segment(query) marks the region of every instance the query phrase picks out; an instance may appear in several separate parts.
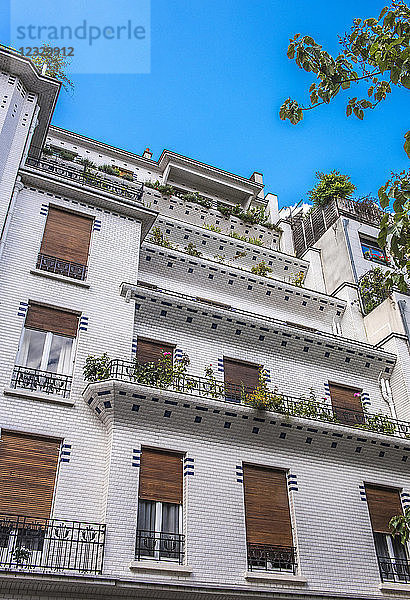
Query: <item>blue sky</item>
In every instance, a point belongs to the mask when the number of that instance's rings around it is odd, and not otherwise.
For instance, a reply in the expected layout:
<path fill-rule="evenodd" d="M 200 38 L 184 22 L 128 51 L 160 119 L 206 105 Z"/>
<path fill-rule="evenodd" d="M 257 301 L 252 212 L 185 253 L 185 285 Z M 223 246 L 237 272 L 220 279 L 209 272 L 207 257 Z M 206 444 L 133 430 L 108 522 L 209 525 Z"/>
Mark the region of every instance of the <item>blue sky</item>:
<path fill-rule="evenodd" d="M 286 56 L 288 41 L 295 33 L 310 34 L 332 52 L 338 51 L 337 34 L 348 30 L 354 17 L 377 16 L 385 3 L 372 0 L 333 2 L 317 0 L 308 4 L 299 0 L 160 0 L 151 0 L 151 70 L 149 74 L 123 75 L 72 75 L 76 87 L 72 95 L 62 91 L 54 118 L 54 124 L 138 153 L 148 145 L 157 159 L 164 147 L 247 177 L 255 170 L 263 173 L 267 191 L 277 192 L 281 206 L 298 202 L 315 183 L 315 171 L 328 171 L 335 168 L 349 175 L 358 187 L 358 195 L 375 193 L 391 172 L 408 167 L 402 147 L 404 134 L 410 127 L 408 120 L 410 93 L 396 89 L 388 101 L 366 115 L 363 122 L 345 116 L 345 98 L 309 113 L 304 122 L 295 127 L 279 120 L 278 111 L 284 98 L 291 96 L 303 101 L 313 77 L 301 71 Z M 130 18 L 137 17 L 137 0 L 128 2 Z M 100 0 L 105 4 L 115 9 L 116 3 Z M 8 34 L 0 29 L 1 41 Z"/>

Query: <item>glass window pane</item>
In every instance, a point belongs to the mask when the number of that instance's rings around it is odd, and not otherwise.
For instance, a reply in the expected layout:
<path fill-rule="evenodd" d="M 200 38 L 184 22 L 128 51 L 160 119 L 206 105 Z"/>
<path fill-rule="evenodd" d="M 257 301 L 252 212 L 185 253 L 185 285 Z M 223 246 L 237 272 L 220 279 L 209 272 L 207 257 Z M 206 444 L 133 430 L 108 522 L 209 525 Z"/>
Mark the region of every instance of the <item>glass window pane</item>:
<path fill-rule="evenodd" d="M 156 503 L 152 501 L 139 500 L 138 507 L 137 527 L 136 550 L 136 555 L 137 559 L 142 556 L 154 556 L 157 544 L 155 532 Z"/>
<path fill-rule="evenodd" d="M 139 500 L 138 509 L 137 529 L 141 530 L 154 531 L 155 527 L 156 503 L 152 501 Z"/>
<path fill-rule="evenodd" d="M 180 506 L 177 504 L 163 503 L 162 508 L 162 527 L 161 531 L 164 533 L 179 533 L 179 516 Z"/>
<path fill-rule="evenodd" d="M 71 353 L 72 351 L 73 339 L 68 337 L 55 334 L 53 333 L 47 367 L 47 371 L 55 373 L 70 374 L 71 372 Z"/>
<path fill-rule="evenodd" d="M 23 338 L 17 359 L 17 364 L 23 366 L 34 369 L 38 369 L 40 368 L 46 337 L 46 332 L 29 329 L 24 330 Z"/>

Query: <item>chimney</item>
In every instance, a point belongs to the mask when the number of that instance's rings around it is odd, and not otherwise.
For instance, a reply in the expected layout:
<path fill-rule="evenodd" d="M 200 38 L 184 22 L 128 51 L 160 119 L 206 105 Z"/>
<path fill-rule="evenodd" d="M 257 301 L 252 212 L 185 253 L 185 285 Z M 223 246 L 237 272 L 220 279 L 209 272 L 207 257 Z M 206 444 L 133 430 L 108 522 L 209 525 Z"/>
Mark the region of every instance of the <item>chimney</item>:
<path fill-rule="evenodd" d="M 260 184 L 263 184 L 263 174 L 262 174 L 258 172 L 255 172 L 251 175 L 250 180 Z"/>
<path fill-rule="evenodd" d="M 143 158 L 152 159 L 152 153 L 148 147 L 147 147 L 143 153 Z"/>

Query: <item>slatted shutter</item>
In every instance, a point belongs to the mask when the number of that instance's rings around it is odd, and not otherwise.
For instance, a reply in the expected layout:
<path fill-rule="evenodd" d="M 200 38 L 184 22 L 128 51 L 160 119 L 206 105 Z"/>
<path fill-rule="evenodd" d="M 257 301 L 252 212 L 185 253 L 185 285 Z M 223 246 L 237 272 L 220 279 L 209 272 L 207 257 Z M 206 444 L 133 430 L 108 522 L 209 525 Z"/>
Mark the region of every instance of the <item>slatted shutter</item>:
<path fill-rule="evenodd" d="M 177 453 L 170 452 L 145 448 L 141 454 L 141 462 L 139 486 L 139 498 L 145 500 L 182 504 L 183 500 L 183 474 L 182 455 Z"/>
<path fill-rule="evenodd" d="M 168 343 L 152 340 L 138 338 L 137 345 L 137 361 L 140 365 L 148 362 L 152 362 L 156 363 L 163 356 L 163 352 L 171 352 L 171 360 L 173 357 L 174 346 Z"/>
<path fill-rule="evenodd" d="M 30 303 L 25 322 L 25 327 L 50 332 L 61 335 L 76 337 L 78 326 L 78 315 L 64 310 L 44 306 L 33 303 Z"/>
<path fill-rule="evenodd" d="M 367 500 L 373 532 L 378 533 L 392 534 L 389 525 L 390 519 L 394 516 L 403 514 L 399 491 L 395 489 L 381 487 L 370 485 L 365 486 Z"/>
<path fill-rule="evenodd" d="M 341 423 L 348 424 L 352 424 L 363 423 L 363 416 L 364 414 L 362 405 L 360 395 L 356 396 L 353 394 L 361 394 L 362 390 L 358 388 L 354 388 L 333 383 L 329 383 L 329 387 L 333 409 L 336 417 Z"/>
<path fill-rule="evenodd" d="M 293 547 L 293 542 L 287 487 L 286 472 L 259 466 L 244 465 L 244 488 L 247 543 L 287 547 Z"/>
<path fill-rule="evenodd" d="M 55 440 L 2 430 L 0 442 L 0 515 L 9 514 L 27 516 L 35 518 L 46 519 L 50 517 L 59 455 L 60 442 Z"/>
<path fill-rule="evenodd" d="M 83 265 L 87 264 L 93 220 L 90 216 L 71 213 L 57 208 L 49 207 L 47 219 L 40 250 L 41 254 L 54 257 Z"/>
<path fill-rule="evenodd" d="M 247 391 L 253 390 L 257 387 L 259 379 L 260 366 L 254 364 L 242 362 L 234 359 L 224 357 L 223 361 L 224 365 L 224 379 L 226 396 L 238 401 L 241 399 L 242 387 Z"/>

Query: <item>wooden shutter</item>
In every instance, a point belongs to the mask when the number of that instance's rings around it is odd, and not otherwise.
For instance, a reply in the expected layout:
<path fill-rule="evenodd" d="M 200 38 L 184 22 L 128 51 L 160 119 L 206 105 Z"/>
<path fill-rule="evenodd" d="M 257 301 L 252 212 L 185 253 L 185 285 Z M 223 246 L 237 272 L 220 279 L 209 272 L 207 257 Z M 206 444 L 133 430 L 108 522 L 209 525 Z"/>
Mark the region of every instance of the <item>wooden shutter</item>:
<path fill-rule="evenodd" d="M 40 253 L 46 255 L 69 261 L 86 265 L 88 260 L 88 256 L 93 220 L 90 216 L 75 214 L 58 209 L 53 207 L 49 207 L 47 219 L 40 250 Z"/>
<path fill-rule="evenodd" d="M 25 322 L 25 327 L 36 329 L 72 337 L 76 337 L 78 326 L 78 315 L 61 309 L 52 308 L 32 303 L 29 306 Z"/>
<path fill-rule="evenodd" d="M 244 487 L 247 542 L 254 544 L 262 544 L 286 547 L 293 547 L 293 541 L 287 487 L 286 472 L 258 466 L 244 465 Z"/>
<path fill-rule="evenodd" d="M 139 486 L 139 499 L 182 504 L 183 498 L 183 473 L 182 456 L 181 454 L 164 451 L 145 448 L 141 454 L 141 462 Z"/>
<path fill-rule="evenodd" d="M 329 383 L 329 387 L 333 409 L 334 409 L 335 415 L 340 422 L 346 424 L 355 424 L 363 422 L 363 408 L 360 396 L 355 396 L 354 393 L 359 394 L 363 391 L 358 388 L 354 388 L 333 383 Z"/>
<path fill-rule="evenodd" d="M 237 360 L 224 357 L 224 378 L 226 395 L 235 400 L 240 401 L 243 386 L 247 392 L 253 390 L 258 386 L 259 378 L 260 366 L 254 364 L 242 362 Z"/>
<path fill-rule="evenodd" d="M 46 519 L 50 517 L 59 455 L 60 442 L 55 440 L 2 430 L 0 444 L 0 511 L 2 515 L 7 514 L 27 516 L 37 518 Z"/>
<path fill-rule="evenodd" d="M 156 363 L 163 356 L 163 352 L 171 352 L 171 360 L 173 357 L 174 346 L 163 342 L 152 340 L 138 338 L 137 345 L 137 362 L 141 364 L 149 362 L 153 362 Z"/>
<path fill-rule="evenodd" d="M 391 533 L 389 526 L 390 519 L 394 516 L 402 514 L 402 508 L 399 491 L 395 489 L 381 487 L 370 485 L 365 486 L 367 500 L 373 531 L 377 533 Z"/>

